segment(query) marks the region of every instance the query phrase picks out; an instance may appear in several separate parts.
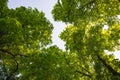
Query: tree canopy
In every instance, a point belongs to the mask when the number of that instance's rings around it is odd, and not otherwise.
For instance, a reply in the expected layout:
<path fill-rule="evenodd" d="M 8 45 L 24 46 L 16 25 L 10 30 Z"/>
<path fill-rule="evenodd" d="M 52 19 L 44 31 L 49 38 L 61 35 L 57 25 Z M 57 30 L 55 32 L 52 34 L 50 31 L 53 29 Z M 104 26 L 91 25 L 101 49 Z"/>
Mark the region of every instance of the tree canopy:
<path fill-rule="evenodd" d="M 120 21 L 118 17 L 119 14 L 120 16 L 120 1 L 118 0 L 85 0 L 87 1 L 81 0 L 74 0 L 70 1 L 66 0 L 58 0 L 58 1 L 54 7 L 53 11 L 52 9 L 53 16 L 56 21 L 63 21 L 63 22 L 71 24 L 72 25 L 68 25 L 65 30 L 61 33 L 60 38 L 66 42 L 66 50 L 67 50 L 71 53 L 75 53 L 77 54 L 80 61 L 79 60 L 79 64 L 83 66 L 83 69 L 81 66 L 80 69 L 81 71 L 86 70 L 85 74 L 79 74 L 82 75 L 81 79 L 90 80 L 90 79 L 93 80 L 119 80 L 120 78 L 120 74 L 119 61 L 115 59 L 113 55 L 107 55 L 107 52 L 111 52 L 120 49 Z"/>
<path fill-rule="evenodd" d="M 120 80 L 120 61 L 115 58 L 113 54 L 106 54 L 110 52 L 111 53 L 115 51 L 120 49 L 120 20 L 117 15 L 120 15 L 120 1 L 118 0 L 62 0 L 58 0 L 54 7 L 52 11 L 53 17 L 55 21 L 61 21 L 69 24 L 63 32 L 61 32 L 60 37 L 65 43 L 66 50 L 64 51 L 60 49 L 55 45 L 51 46 L 52 42 L 51 38 L 53 26 L 50 22 L 45 16 L 44 12 L 40 12 L 37 8 L 33 9 L 31 7 L 27 8 L 23 6 L 19 7 L 15 9 L 9 9 L 7 5 L 8 0 L 0 1 L 0 80 L 57 80 Z"/>

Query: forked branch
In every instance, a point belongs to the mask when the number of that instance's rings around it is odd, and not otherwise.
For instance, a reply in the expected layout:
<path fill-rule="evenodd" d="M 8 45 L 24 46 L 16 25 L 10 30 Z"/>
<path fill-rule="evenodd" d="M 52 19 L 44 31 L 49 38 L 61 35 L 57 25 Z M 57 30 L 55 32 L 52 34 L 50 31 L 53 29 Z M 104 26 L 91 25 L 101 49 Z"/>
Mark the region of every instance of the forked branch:
<path fill-rule="evenodd" d="M 27 57 L 25 55 L 19 54 L 15 54 L 11 52 L 9 52 L 9 51 L 4 49 L 0 49 L 1 52 L 4 53 L 8 54 L 13 57 L 14 60 L 16 65 L 15 69 L 14 69 L 6 79 L 6 80 L 10 80 L 10 79 L 13 75 L 18 69 L 18 67 L 19 65 L 17 60 L 16 59 L 17 56 L 23 56 Z"/>

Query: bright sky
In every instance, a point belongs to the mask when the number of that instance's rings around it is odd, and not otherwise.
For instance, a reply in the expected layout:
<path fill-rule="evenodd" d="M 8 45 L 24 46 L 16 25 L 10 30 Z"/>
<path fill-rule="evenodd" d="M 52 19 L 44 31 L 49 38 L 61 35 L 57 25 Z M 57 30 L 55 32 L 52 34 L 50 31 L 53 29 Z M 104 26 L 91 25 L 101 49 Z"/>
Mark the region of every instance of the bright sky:
<path fill-rule="evenodd" d="M 40 11 L 43 11 L 44 12 L 46 17 L 47 17 L 47 20 L 48 18 L 53 25 L 54 27 L 52 38 L 53 44 L 57 45 L 59 48 L 64 50 L 64 45 L 65 43 L 58 37 L 61 32 L 61 30 L 62 32 L 65 27 L 65 24 L 61 22 L 56 22 L 53 20 L 51 12 L 53 7 L 57 1 L 58 0 L 9 0 L 8 6 L 9 8 L 13 8 L 16 9 L 14 8 L 22 6 L 36 8 Z"/>
<path fill-rule="evenodd" d="M 61 32 L 61 30 L 62 32 L 64 28 L 65 30 L 65 24 L 61 22 L 56 22 L 53 20 L 51 12 L 53 7 L 57 1 L 58 0 L 9 0 L 8 6 L 10 7 L 8 8 L 15 8 L 21 6 L 29 7 L 27 6 L 29 6 L 33 8 L 37 8 L 39 11 L 43 11 L 44 12 L 46 17 L 47 17 L 47 20 L 48 18 L 53 25 L 54 27 L 52 38 L 53 42 L 53 44 L 57 45 L 60 49 L 66 50 L 64 49 L 64 45 L 65 43 L 58 37 Z M 120 51 L 115 51 L 115 53 L 114 53 L 116 58 L 119 58 L 120 60 Z M 120 15 L 119 16 L 120 18 Z"/>

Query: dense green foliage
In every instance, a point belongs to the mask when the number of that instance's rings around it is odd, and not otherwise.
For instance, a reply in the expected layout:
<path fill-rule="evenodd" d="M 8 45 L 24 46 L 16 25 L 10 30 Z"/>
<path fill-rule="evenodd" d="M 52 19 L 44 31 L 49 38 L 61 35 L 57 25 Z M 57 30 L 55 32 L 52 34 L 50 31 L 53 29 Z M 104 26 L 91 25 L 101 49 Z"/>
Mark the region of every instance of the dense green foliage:
<path fill-rule="evenodd" d="M 7 5 L 4 6 L 0 5 L 0 15 L 1 13 L 0 20 L 0 55 L 1 53 L 0 57 L 2 65 L 5 69 L 4 69 L 6 73 L 2 74 L 4 75 L 8 78 L 12 76 L 14 72 L 16 72 L 17 71 L 19 66 L 20 66 L 19 63 L 22 63 L 21 66 L 24 62 L 23 61 L 21 62 L 22 57 L 26 57 L 27 59 L 27 56 L 32 54 L 32 53 L 36 54 L 41 51 L 39 50 L 41 49 L 47 45 L 51 43 L 51 35 L 53 27 L 51 23 L 46 19 L 43 12 L 40 12 L 36 9 L 32 10 L 32 8 L 28 8 L 22 7 L 16 8 L 15 10 L 11 9 L 8 8 Z M 6 4 L 8 3 L 6 2 L 1 2 L 0 4 Z M 30 61 L 29 62 L 30 64 Z"/>
<path fill-rule="evenodd" d="M 70 24 L 72 25 L 67 26 L 65 30 L 61 33 L 60 37 L 66 42 L 66 49 L 71 53 L 75 53 L 77 54 L 80 61 L 78 62 L 85 68 L 79 67 L 81 71 L 86 70 L 85 74 L 79 74 L 82 76 L 81 79 L 90 80 L 119 80 L 120 78 L 120 69 L 119 67 L 120 63 L 119 61 L 115 59 L 113 55 L 108 55 L 105 53 L 113 51 L 118 50 L 120 49 L 120 21 L 117 16 L 120 15 L 120 1 L 118 0 L 70 0 L 72 1 L 64 0 L 58 0 L 57 4 L 55 5 L 53 10 L 52 12 L 54 17 L 56 21 L 62 21 Z"/>
<path fill-rule="evenodd" d="M 120 0 L 58 0 L 54 7 L 52 11 L 53 16 L 56 21 L 60 21 L 71 24 L 67 26 L 65 30 L 60 34 L 60 38 L 65 41 L 66 51 L 63 51 L 55 45 L 51 46 L 49 45 L 52 44 L 51 37 L 53 26 L 45 17 L 44 13 L 40 12 L 36 9 L 21 7 L 14 9 L 9 9 L 7 5 L 8 0 L 0 0 L 0 80 L 120 80 L 120 61 L 116 59 L 113 54 L 109 55 L 106 53 L 113 52 L 120 49 L 120 19 L 116 16 L 120 15 Z"/>

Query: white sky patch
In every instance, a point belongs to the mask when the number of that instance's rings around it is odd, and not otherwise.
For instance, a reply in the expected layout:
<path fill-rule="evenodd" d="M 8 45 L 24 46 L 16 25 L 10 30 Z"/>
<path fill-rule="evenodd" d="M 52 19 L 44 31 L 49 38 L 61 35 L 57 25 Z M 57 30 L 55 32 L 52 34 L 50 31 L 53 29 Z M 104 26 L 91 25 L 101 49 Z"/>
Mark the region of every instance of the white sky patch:
<path fill-rule="evenodd" d="M 107 54 L 112 54 L 114 53 L 107 50 L 105 50 L 103 51 Z"/>
<path fill-rule="evenodd" d="M 116 16 L 119 18 L 117 19 L 120 19 L 120 15 Z"/>
<path fill-rule="evenodd" d="M 20 73 L 14 77 L 19 77 L 23 75 Z"/>
<path fill-rule="evenodd" d="M 2 63 L 2 60 L 0 60 L 0 63 Z"/>
<path fill-rule="evenodd" d="M 115 57 L 115 58 L 120 60 L 120 50 L 117 50 L 113 52 L 107 51 L 109 50 L 104 50 L 106 54 L 111 55 L 109 54 L 113 54 Z"/>
<path fill-rule="evenodd" d="M 115 57 L 116 58 L 120 60 L 120 49 L 119 51 L 115 51 L 114 53 Z"/>
<path fill-rule="evenodd" d="M 109 26 L 108 25 L 104 25 L 103 28 L 103 30 L 108 30 Z"/>

